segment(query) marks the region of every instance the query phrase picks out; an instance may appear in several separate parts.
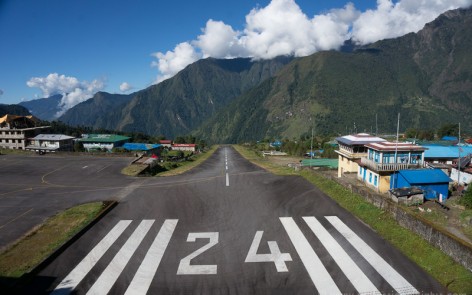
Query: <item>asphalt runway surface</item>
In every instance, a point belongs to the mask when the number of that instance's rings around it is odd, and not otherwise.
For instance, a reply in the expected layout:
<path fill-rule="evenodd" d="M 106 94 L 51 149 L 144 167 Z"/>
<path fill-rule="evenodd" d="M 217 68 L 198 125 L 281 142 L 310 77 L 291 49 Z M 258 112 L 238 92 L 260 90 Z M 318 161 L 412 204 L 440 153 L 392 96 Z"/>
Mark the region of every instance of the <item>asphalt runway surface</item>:
<path fill-rule="evenodd" d="M 295 294 L 396 294 L 440 293 L 447 292 L 442 286 L 373 231 L 304 179 L 296 176 L 276 176 L 248 162 L 230 147 L 222 146 L 203 164 L 183 175 L 163 178 L 128 178 L 110 171 L 120 165 L 118 161 L 89 177 L 92 197 L 86 192 L 81 181 L 73 188 L 74 180 L 66 177 L 65 170 L 44 169 L 46 183 L 56 186 L 74 194 L 76 189 L 82 197 L 95 198 L 107 191 L 121 200 L 117 206 L 45 268 L 21 291 L 25 294 Z M 81 164 L 69 167 L 78 174 Z"/>

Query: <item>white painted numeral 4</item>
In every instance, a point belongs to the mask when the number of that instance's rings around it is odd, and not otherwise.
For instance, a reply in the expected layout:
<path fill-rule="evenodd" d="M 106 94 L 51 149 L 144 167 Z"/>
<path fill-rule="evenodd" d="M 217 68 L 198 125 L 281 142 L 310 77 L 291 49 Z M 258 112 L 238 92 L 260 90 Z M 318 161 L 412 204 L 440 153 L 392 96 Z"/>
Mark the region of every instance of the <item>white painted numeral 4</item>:
<path fill-rule="evenodd" d="M 219 232 L 204 232 L 202 233 L 189 233 L 187 240 L 187 242 L 194 242 L 200 238 L 205 238 L 209 239 L 209 243 L 195 251 L 181 260 L 177 271 L 177 275 L 187 275 L 210 274 L 217 274 L 217 265 L 190 265 L 191 260 L 209 249 L 218 243 Z"/>
<path fill-rule="evenodd" d="M 257 231 L 246 258 L 245 262 L 273 262 L 275 265 L 278 272 L 288 272 L 288 269 L 285 263 L 287 261 L 293 261 L 289 253 L 281 253 L 276 241 L 268 241 L 269 248 L 270 250 L 270 254 L 257 254 L 257 249 L 258 249 L 263 235 L 263 231 Z"/>

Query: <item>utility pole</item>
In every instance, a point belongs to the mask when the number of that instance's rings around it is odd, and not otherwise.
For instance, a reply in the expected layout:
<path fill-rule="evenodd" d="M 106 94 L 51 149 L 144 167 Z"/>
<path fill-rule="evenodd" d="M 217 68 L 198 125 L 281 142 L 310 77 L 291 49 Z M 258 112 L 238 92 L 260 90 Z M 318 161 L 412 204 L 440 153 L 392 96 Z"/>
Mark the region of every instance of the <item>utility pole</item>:
<path fill-rule="evenodd" d="M 311 136 L 311 145 L 310 160 L 310 167 L 312 166 L 313 154 L 313 127 L 312 125 Z"/>
<path fill-rule="evenodd" d="M 460 138 L 460 123 L 459 121 L 458 138 L 458 169 L 458 187 L 459 189 L 460 177 L 461 161 L 461 155 Z"/>
<path fill-rule="evenodd" d="M 395 166 L 397 163 L 397 154 L 398 150 L 399 132 L 400 114 L 401 113 L 398 113 L 397 126 L 396 143 L 395 149 L 394 160 Z M 394 175 L 392 189 L 395 188 L 395 172 Z M 396 174 L 397 178 L 398 176 L 398 171 Z"/>

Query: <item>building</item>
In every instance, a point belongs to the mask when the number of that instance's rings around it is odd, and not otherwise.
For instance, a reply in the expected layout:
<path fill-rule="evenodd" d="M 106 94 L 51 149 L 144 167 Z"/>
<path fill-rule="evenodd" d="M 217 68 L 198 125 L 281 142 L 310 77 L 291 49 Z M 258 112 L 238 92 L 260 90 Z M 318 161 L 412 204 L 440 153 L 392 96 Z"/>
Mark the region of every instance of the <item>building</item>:
<path fill-rule="evenodd" d="M 189 151 L 195 152 L 196 150 L 196 144 L 173 144 L 172 146 L 172 150 Z"/>
<path fill-rule="evenodd" d="M 439 169 L 415 169 L 413 170 L 400 170 L 393 175 L 391 179 L 392 184 L 392 188 L 413 187 L 420 187 L 424 192 L 424 198 L 428 200 L 433 200 L 435 199 L 443 201 L 447 199 L 449 183 L 451 180 L 444 172 Z"/>
<path fill-rule="evenodd" d="M 368 186 L 379 192 L 384 193 L 391 189 L 390 180 L 390 176 L 395 172 L 400 170 L 424 168 L 424 154 L 425 148 L 416 144 L 405 142 L 385 142 L 379 142 L 366 144 L 367 153 L 366 157 L 362 157 L 359 166 L 357 174 L 358 179 L 364 182 Z"/>
<path fill-rule="evenodd" d="M 335 138 L 339 146 L 339 150 L 335 150 L 338 155 L 338 177 L 340 177 L 345 173 L 357 173 L 359 168 L 358 164 L 361 158 L 367 156 L 367 149 L 365 146 L 366 144 L 378 142 L 385 142 L 385 139 L 369 135 L 370 134 L 360 133 L 362 134 L 351 135 Z"/>
<path fill-rule="evenodd" d="M 465 156 L 472 153 L 472 146 L 450 146 L 434 145 L 430 145 L 422 144 L 426 149 L 424 157 L 425 157 L 425 162 L 430 163 L 434 163 L 447 164 L 452 165 L 454 160 L 457 160 L 461 156 Z"/>
<path fill-rule="evenodd" d="M 163 147 L 167 148 L 171 148 L 172 146 L 172 140 L 160 140 L 159 142 Z"/>
<path fill-rule="evenodd" d="M 83 146 L 87 151 L 100 150 L 106 149 L 107 151 L 111 151 L 115 147 L 120 147 L 130 140 L 130 137 L 112 134 L 85 134 L 77 141 L 83 144 Z"/>
<path fill-rule="evenodd" d="M 73 151 L 74 141 L 73 142 L 74 137 L 69 136 L 60 134 L 40 134 L 35 137 L 30 139 L 29 143 L 26 147 L 27 150 L 32 150 L 38 152 L 46 152 L 67 151 Z"/>
<path fill-rule="evenodd" d="M 0 148 L 11 149 L 20 149 L 24 150 L 28 143 L 28 139 L 35 136 L 45 129 L 49 128 L 49 126 L 39 126 L 40 123 L 39 120 L 32 116 L 22 116 L 10 115 L 8 114 L 0 118 Z"/>
<path fill-rule="evenodd" d="M 122 147 L 128 151 L 135 152 L 141 152 L 145 154 L 150 156 L 151 155 L 159 156 L 161 152 L 162 148 L 162 144 L 155 144 L 135 143 L 125 143 Z"/>

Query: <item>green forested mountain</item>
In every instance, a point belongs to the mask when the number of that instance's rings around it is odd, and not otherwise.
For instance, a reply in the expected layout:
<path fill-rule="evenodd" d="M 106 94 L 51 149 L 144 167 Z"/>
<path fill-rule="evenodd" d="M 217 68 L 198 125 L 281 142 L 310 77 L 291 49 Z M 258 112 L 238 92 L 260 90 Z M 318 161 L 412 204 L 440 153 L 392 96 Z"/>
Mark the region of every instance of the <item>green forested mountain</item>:
<path fill-rule="evenodd" d="M 112 99 L 105 105 L 97 100 L 97 96 L 70 109 L 60 120 L 66 123 L 74 125 L 82 125 L 129 132 L 142 132 L 152 135 L 163 135 L 169 138 L 187 134 L 199 127 L 202 123 L 228 104 L 233 99 L 272 76 L 293 58 L 282 57 L 271 60 L 253 61 L 247 58 L 240 58 L 228 60 L 222 60 L 210 58 L 198 61 L 190 65 L 172 78 L 131 95 L 131 99 L 124 103 L 114 103 Z M 105 96 L 102 92 L 99 96 Z"/>
<path fill-rule="evenodd" d="M 310 56 L 296 59 L 286 66 L 272 78 L 235 99 L 225 108 L 202 125 L 194 134 L 213 142 L 236 142 L 261 139 L 265 137 L 294 138 L 310 132 L 313 126 L 316 133 L 343 133 L 375 130 L 377 118 L 379 132 L 392 132 L 396 130 L 397 114 L 401 113 L 400 130 L 410 127 L 435 129 L 446 122 L 461 122 L 465 130 L 472 131 L 472 56 L 467 50 L 472 47 L 472 9 L 462 9 L 446 12 L 419 32 L 394 39 L 385 40 L 359 48 L 352 52 L 320 52 Z"/>
<path fill-rule="evenodd" d="M 396 129 L 397 113 L 401 113 L 400 131 L 408 128 L 427 129 L 436 129 L 443 124 L 460 122 L 464 132 L 472 132 L 472 55 L 468 52 L 472 45 L 472 9 L 460 9 L 447 12 L 425 26 L 420 32 L 393 39 L 383 40 L 367 46 L 345 46 L 342 51 L 325 51 L 301 58 L 282 57 L 271 60 L 252 61 L 242 58 L 223 60 L 210 58 L 198 61 L 190 65 L 172 78 L 130 95 L 117 95 L 100 92 L 92 98 L 72 108 L 59 119 L 67 124 L 128 132 L 141 132 L 151 135 L 163 135 L 170 138 L 191 133 L 210 142 L 237 142 L 262 139 L 266 137 L 297 139 L 302 135 L 311 133 L 312 126 L 316 134 L 344 134 L 350 132 L 375 131 L 376 125 L 381 133 L 394 133 Z"/>
<path fill-rule="evenodd" d="M 29 111 L 25 107 L 18 105 L 11 104 L 13 105 L 0 104 L 0 117 L 2 117 L 7 114 L 23 116 L 31 115 Z"/>
<path fill-rule="evenodd" d="M 19 103 L 19 105 L 24 107 L 28 109 L 34 116 L 42 120 L 51 121 L 57 118 L 57 113 L 61 110 L 59 105 L 63 96 L 59 94 L 57 95 L 53 95 L 49 97 L 26 101 Z"/>
<path fill-rule="evenodd" d="M 128 95 L 114 94 L 103 92 L 97 92 L 93 97 L 77 105 L 70 109 L 58 119 L 61 121 L 72 126 L 86 126 L 99 128 L 103 128 L 103 126 L 108 125 L 107 119 L 110 113 L 114 111 L 119 110 L 133 98 L 133 94 Z M 111 128 L 111 130 L 115 130 L 117 128 Z"/>

